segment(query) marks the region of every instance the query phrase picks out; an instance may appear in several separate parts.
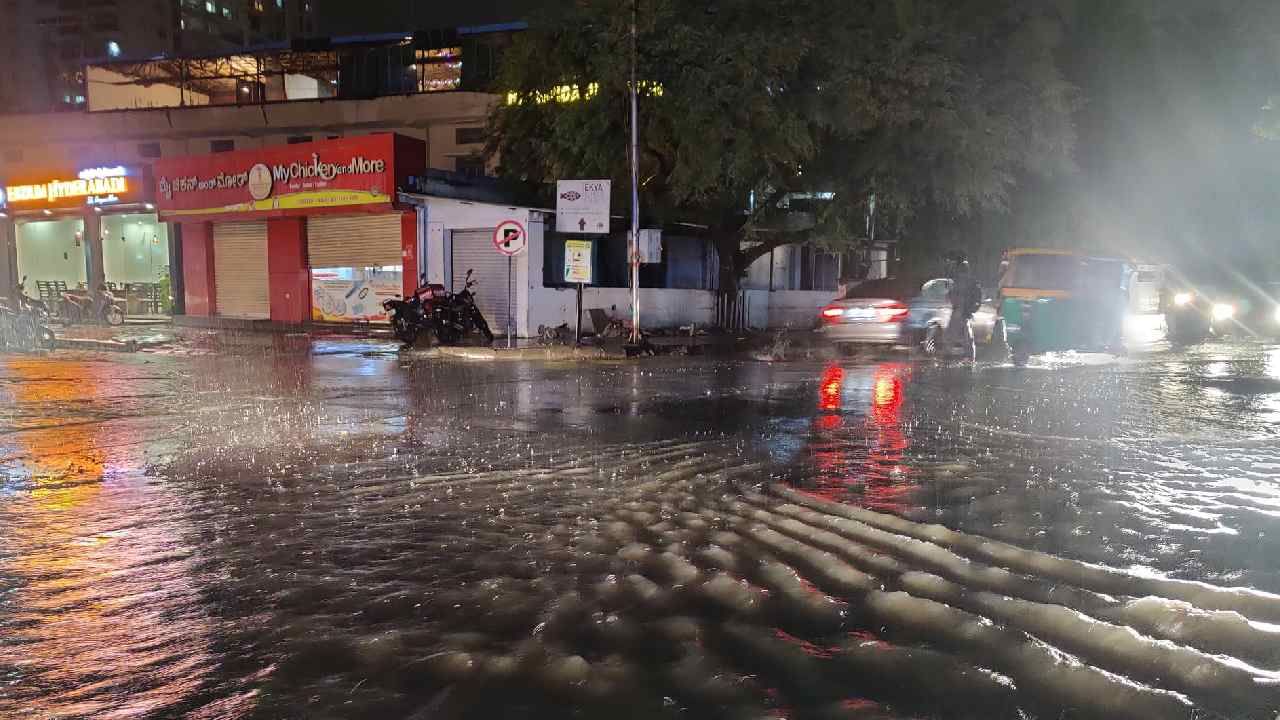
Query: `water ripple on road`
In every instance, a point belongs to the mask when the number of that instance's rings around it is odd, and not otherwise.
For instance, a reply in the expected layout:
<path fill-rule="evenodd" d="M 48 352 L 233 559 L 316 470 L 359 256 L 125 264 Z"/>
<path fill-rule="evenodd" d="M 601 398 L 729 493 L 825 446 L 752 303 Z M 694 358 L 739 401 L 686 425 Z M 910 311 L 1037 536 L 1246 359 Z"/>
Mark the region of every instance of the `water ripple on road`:
<path fill-rule="evenodd" d="M 1280 509 L 1272 404 L 1260 383 L 1204 384 L 1204 380 L 1261 378 L 1273 350 L 1247 348 L 1098 366 L 1064 360 L 1052 368 L 941 368 L 898 360 L 792 367 L 689 362 L 607 367 L 468 367 L 335 352 L 252 365 L 224 357 L 168 359 L 155 365 L 0 360 L 0 697 L 0 716 L 245 718 L 254 717 L 796 717 L 800 718 L 1273 717 L 1280 708 L 1280 558 L 1273 530 Z"/>

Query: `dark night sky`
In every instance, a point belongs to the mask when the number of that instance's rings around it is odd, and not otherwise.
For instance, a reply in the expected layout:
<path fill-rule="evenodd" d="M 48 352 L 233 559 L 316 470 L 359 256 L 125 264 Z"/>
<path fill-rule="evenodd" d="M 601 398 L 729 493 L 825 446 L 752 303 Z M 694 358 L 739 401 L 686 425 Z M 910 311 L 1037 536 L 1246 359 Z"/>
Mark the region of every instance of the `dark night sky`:
<path fill-rule="evenodd" d="M 556 0 L 421 0 L 319 0 L 319 34 L 333 36 L 338 35 L 389 32 L 414 29 L 443 28 L 509 22 L 528 19 L 531 10 Z"/>

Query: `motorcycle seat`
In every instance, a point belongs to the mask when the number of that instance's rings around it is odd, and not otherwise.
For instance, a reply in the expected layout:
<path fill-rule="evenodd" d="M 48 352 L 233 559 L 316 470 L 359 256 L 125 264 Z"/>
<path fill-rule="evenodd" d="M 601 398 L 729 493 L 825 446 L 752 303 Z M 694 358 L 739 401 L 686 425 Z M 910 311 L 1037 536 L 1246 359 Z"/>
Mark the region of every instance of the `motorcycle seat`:
<path fill-rule="evenodd" d="M 432 300 L 446 297 L 449 293 L 443 284 L 429 284 L 419 289 L 418 293 L 418 297 L 423 300 Z"/>

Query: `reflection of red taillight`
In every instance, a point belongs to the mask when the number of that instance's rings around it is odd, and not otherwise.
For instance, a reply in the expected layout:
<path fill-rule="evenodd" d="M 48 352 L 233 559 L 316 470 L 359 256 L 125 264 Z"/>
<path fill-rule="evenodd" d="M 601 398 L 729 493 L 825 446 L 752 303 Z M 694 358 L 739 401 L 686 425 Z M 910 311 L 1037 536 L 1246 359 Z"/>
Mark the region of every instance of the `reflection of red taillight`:
<path fill-rule="evenodd" d="M 844 315 L 844 309 L 838 306 L 827 306 L 821 312 L 821 317 L 825 320 L 830 322 L 838 319 Z"/>
<path fill-rule="evenodd" d="M 819 399 L 819 410 L 839 410 L 841 406 L 842 387 L 844 378 L 844 370 L 838 366 L 829 366 L 820 380 Z"/>
<path fill-rule="evenodd" d="M 889 323 L 901 322 L 905 320 L 909 313 L 908 307 L 902 303 L 893 301 L 876 303 L 875 308 L 877 313 L 877 317 L 880 322 Z"/>

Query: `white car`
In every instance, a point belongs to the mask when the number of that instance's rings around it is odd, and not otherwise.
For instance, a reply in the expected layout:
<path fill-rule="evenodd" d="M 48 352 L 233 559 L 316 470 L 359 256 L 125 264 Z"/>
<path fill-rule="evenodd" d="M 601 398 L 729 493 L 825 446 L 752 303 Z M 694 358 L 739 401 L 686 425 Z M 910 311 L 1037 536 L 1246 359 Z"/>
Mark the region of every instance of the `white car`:
<path fill-rule="evenodd" d="M 937 340 L 950 321 L 952 310 L 949 295 L 953 282 L 950 278 L 937 278 L 923 283 L 919 294 L 908 301 L 908 312 L 903 326 L 904 344 L 923 349 L 928 354 L 935 353 Z M 976 345 L 980 348 L 1007 342 L 1003 324 L 992 301 L 985 299 L 972 318 L 971 325 Z"/>

